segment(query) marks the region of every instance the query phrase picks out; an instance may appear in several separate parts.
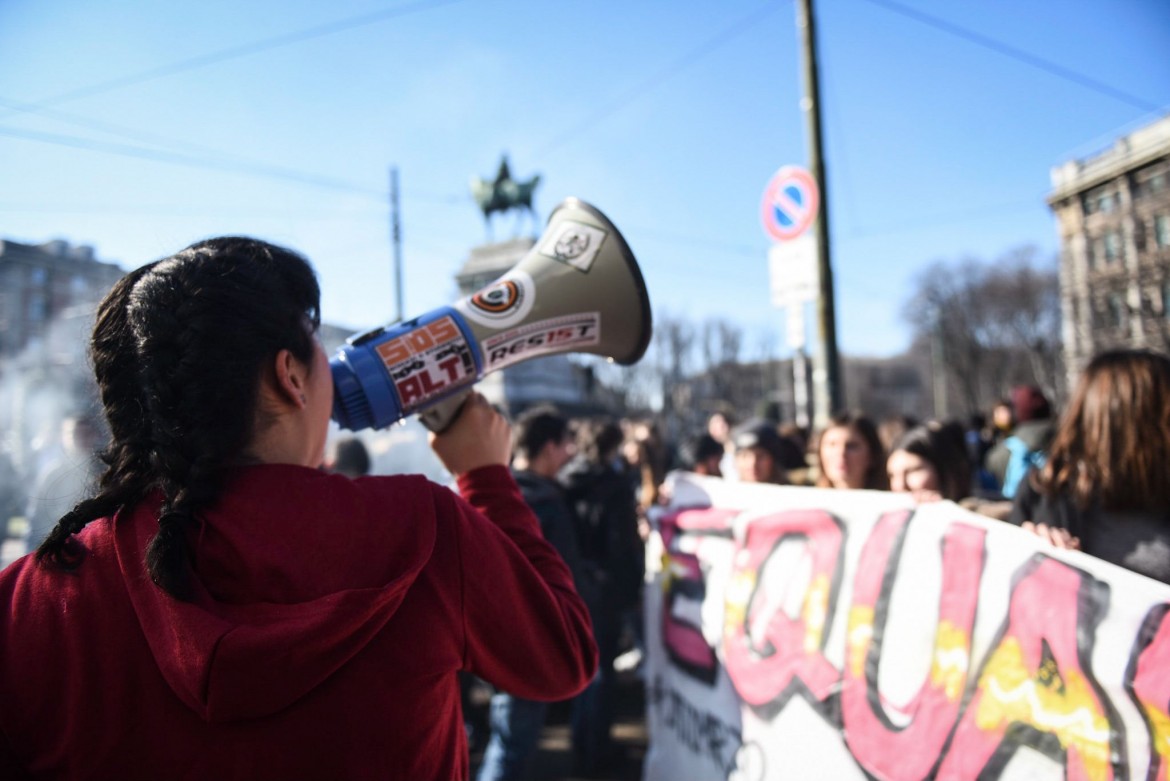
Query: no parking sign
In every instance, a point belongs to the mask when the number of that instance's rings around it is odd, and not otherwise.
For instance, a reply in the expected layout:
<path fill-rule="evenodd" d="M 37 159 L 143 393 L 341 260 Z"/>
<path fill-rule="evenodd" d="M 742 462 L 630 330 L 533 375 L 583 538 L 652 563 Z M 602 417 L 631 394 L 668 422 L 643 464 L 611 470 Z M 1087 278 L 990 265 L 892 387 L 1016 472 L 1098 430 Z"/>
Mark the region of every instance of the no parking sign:
<path fill-rule="evenodd" d="M 808 171 L 798 166 L 785 166 L 775 173 L 764 190 L 761 208 L 761 217 L 764 229 L 771 238 L 779 242 L 789 241 L 802 235 L 816 219 L 819 205 L 819 192 L 816 181 Z"/>

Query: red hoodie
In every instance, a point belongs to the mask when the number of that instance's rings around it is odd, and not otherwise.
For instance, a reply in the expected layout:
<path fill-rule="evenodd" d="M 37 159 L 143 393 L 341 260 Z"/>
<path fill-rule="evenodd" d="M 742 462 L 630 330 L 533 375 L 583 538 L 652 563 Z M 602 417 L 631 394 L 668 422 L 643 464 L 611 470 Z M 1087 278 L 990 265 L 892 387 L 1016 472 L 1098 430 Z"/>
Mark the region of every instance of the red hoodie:
<path fill-rule="evenodd" d="M 456 670 L 467 670 L 521 697 L 550 700 L 568 698 L 588 684 L 598 660 L 587 614 L 562 560 L 545 541 L 505 467 L 484 467 L 460 479 L 461 497 L 418 476 L 346 478 L 291 465 L 264 465 L 235 471 L 222 498 L 193 533 L 195 598 L 179 602 L 157 588 L 144 571 L 143 551 L 157 527 L 158 500 L 89 524 L 79 536 L 89 553 L 75 573 L 54 571 L 25 556 L 0 574 L 0 601 L 8 607 L 0 625 L 0 778 L 119 779 L 462 779 L 469 773 Z"/>

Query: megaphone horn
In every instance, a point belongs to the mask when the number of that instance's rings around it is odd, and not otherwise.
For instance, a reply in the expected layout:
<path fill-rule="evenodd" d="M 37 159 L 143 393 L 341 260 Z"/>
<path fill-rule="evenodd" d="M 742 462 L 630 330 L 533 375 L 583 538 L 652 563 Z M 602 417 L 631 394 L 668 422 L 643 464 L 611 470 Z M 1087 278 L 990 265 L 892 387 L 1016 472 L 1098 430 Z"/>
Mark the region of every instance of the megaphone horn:
<path fill-rule="evenodd" d="M 627 366 L 640 360 L 651 339 L 651 310 L 644 281 L 633 254 L 617 228 L 595 207 L 570 197 L 553 210 L 543 234 L 527 254 L 504 275 L 472 295 L 408 321 L 377 328 L 350 338 L 330 362 L 335 388 L 333 418 L 345 429 L 383 428 L 413 413 L 430 429 L 439 432 L 450 423 L 474 383 L 487 374 L 535 357 L 571 352 L 595 354 Z"/>

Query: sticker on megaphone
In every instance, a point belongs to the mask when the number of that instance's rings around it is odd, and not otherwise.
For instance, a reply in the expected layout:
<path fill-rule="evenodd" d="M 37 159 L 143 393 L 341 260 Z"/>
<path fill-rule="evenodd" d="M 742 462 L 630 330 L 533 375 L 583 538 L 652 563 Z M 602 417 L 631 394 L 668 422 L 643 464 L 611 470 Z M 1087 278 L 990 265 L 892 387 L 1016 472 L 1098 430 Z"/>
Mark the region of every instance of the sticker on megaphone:
<path fill-rule="evenodd" d="M 335 387 L 334 418 L 345 429 L 384 428 L 411 414 L 418 414 L 428 428 L 438 432 L 453 420 L 472 385 L 487 373 L 539 356 L 579 351 L 603 356 L 623 365 L 635 363 L 644 353 L 651 337 L 651 310 L 645 284 L 632 252 L 615 226 L 596 208 L 571 197 L 553 210 L 545 233 L 516 265 L 497 280 L 468 297 L 415 319 L 366 332 L 349 339 L 330 362 Z"/>

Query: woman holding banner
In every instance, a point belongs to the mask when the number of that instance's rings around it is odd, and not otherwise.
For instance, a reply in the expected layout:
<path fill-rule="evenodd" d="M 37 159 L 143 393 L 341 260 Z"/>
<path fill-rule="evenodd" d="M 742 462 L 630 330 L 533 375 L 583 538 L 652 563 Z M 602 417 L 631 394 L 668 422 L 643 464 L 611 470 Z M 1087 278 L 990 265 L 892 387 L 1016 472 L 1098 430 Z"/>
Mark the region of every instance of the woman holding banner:
<path fill-rule="evenodd" d="M 932 422 L 910 428 L 895 441 L 886 464 L 892 492 L 913 493 L 919 501 L 935 501 L 943 499 L 958 502 L 971 494 L 972 470 L 968 456 L 962 428 L 956 423 Z"/>
<path fill-rule="evenodd" d="M 1016 497 L 1009 521 L 1039 534 L 1060 547 L 1079 548 L 1089 554 L 1170 584 L 1170 356 L 1150 350 L 1114 350 L 1097 355 L 1083 372 L 1066 411 L 1060 421 L 1045 465 L 1028 473 Z"/>
<path fill-rule="evenodd" d="M 817 486 L 830 488 L 887 490 L 889 486 L 886 465 L 885 452 L 876 426 L 873 421 L 862 413 L 854 411 L 846 411 L 835 414 L 819 436 L 816 448 L 819 471 Z"/>

